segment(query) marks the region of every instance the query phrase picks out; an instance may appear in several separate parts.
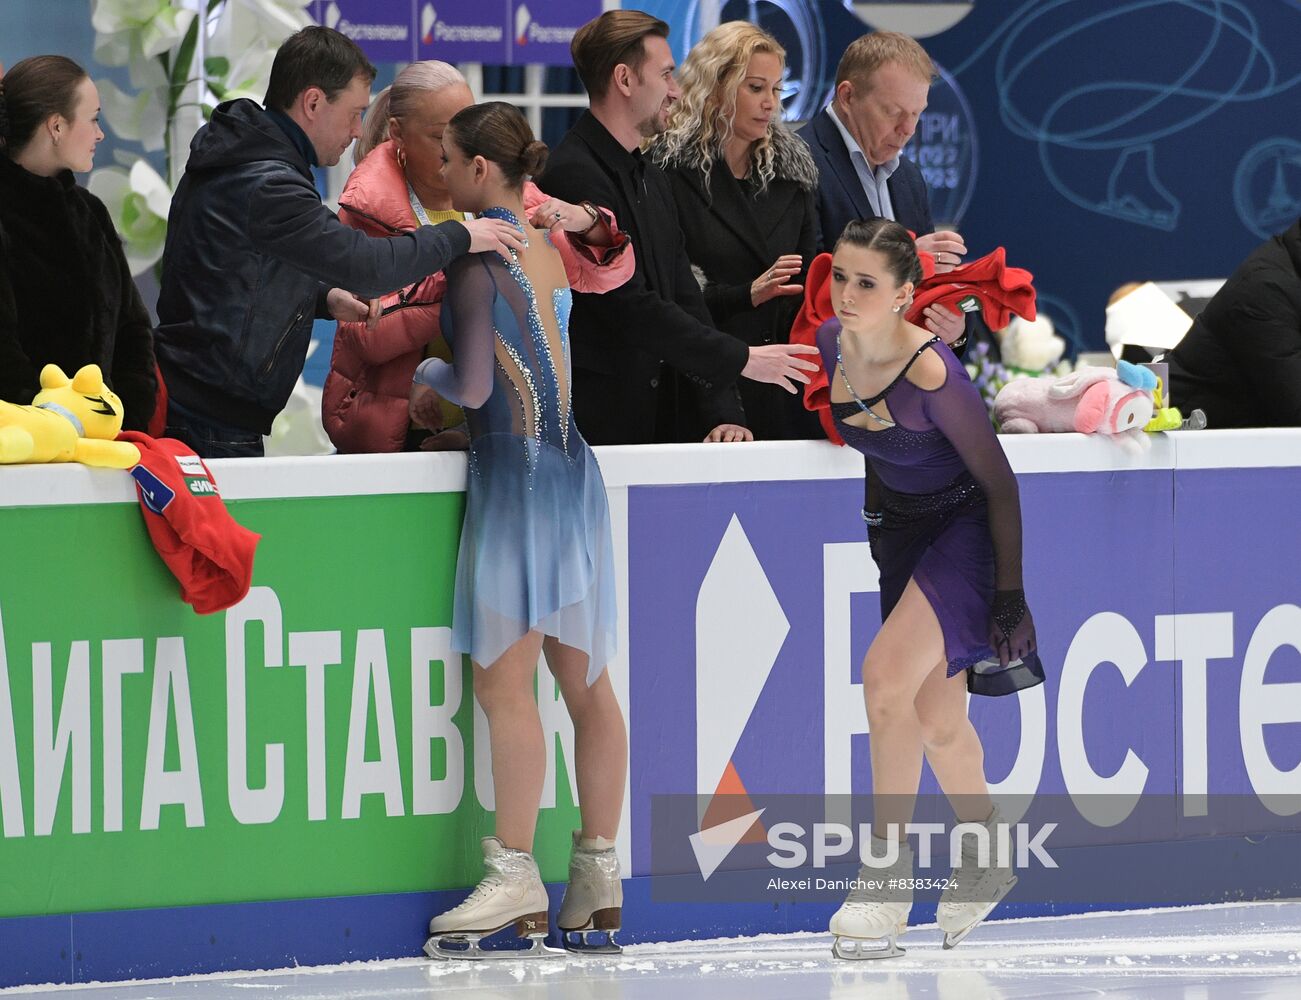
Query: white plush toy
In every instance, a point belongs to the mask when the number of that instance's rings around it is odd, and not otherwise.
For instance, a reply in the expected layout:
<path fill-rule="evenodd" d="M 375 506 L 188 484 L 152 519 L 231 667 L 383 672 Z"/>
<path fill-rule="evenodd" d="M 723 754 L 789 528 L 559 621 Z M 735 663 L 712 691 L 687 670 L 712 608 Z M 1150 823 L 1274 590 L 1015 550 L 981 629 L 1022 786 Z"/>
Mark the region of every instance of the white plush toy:
<path fill-rule="evenodd" d="M 1040 312 L 1035 320 L 1029 321 L 1014 315 L 1000 338 L 1000 351 L 1003 363 L 1009 367 L 1029 372 L 1041 372 L 1058 364 L 1067 348 L 1064 339 L 1056 335 L 1052 321 L 1047 315 Z"/>

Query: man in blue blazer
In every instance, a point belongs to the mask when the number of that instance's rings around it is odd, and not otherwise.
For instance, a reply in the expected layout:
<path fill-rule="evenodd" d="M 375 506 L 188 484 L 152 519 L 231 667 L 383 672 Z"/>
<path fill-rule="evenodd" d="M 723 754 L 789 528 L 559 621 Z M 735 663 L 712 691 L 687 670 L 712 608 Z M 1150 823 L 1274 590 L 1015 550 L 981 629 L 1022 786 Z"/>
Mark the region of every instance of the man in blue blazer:
<path fill-rule="evenodd" d="M 936 254 L 937 271 L 952 270 L 967 251 L 961 236 L 953 231 L 934 232 L 926 185 L 918 165 L 901 155 L 926 107 L 935 67 L 924 50 L 912 37 L 892 32 L 874 32 L 861 37 L 850 44 L 838 66 L 833 101 L 798 132 L 811 151 L 820 174 L 818 196 L 818 251 L 831 250 L 847 223 L 856 219 L 891 218 L 917 234 L 917 248 Z M 947 308 L 932 306 L 925 311 L 925 325 L 950 344 L 963 335 L 965 317 Z"/>

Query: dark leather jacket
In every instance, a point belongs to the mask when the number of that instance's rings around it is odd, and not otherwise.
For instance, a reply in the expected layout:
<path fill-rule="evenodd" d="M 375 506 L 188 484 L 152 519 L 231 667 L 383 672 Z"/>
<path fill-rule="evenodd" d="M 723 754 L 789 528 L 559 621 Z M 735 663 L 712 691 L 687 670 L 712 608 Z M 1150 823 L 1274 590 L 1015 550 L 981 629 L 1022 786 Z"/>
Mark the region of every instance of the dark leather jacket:
<path fill-rule="evenodd" d="M 228 425 L 267 433 L 302 371 L 314 317 L 325 317 L 325 292 L 340 286 L 368 299 L 402 288 L 438 271 L 469 249 L 469 232 L 458 222 L 445 223 L 390 238 L 375 238 L 342 224 L 322 203 L 307 160 L 271 116 L 251 100 L 236 100 L 219 106 L 192 142 L 187 168 L 172 201 L 158 308 L 157 355 L 170 398 L 187 410 Z"/>

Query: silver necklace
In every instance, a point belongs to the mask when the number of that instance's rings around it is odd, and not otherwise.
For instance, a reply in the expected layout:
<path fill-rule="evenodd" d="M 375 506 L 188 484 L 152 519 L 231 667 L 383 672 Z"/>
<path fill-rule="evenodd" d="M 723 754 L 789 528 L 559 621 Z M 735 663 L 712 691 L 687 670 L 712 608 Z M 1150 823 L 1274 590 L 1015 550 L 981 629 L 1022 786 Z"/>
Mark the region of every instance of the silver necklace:
<path fill-rule="evenodd" d="M 836 333 L 837 365 L 845 387 L 858 407 L 873 420 L 884 427 L 889 428 L 896 426 L 895 422 L 879 415 L 866 404 L 855 390 L 848 378 L 843 361 L 841 345 L 841 331 Z"/>

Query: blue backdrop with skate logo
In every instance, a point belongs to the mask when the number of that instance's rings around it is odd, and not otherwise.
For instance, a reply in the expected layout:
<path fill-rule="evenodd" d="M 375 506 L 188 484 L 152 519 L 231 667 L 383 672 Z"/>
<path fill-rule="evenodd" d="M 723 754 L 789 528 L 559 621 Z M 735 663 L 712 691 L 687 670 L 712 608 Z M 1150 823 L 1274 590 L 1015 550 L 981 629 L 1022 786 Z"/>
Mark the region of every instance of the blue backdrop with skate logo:
<path fill-rule="evenodd" d="M 1080 347 L 1102 346 L 1105 301 L 1125 281 L 1226 277 L 1259 241 L 1286 228 L 1301 215 L 1301 139 L 1296 126 L 1301 97 L 1301 5 L 1294 0 L 1130 0 L 1031 0 L 1021 4 L 978 0 L 875 0 L 850 4 L 835 0 L 722 0 L 721 20 L 752 19 L 777 35 L 788 51 L 787 118 L 806 119 L 826 104 L 840 55 L 852 39 L 871 29 L 903 31 L 919 39 L 942 71 L 911 152 L 928 174 L 936 223 L 956 222 L 974 255 L 1005 245 L 1011 260 L 1036 274 L 1040 308 Z M 679 59 L 700 34 L 702 5 L 692 0 L 643 0 L 637 5 L 671 21 Z"/>
<path fill-rule="evenodd" d="M 970 714 L 983 742 L 993 792 L 1056 797 L 1054 808 L 1072 812 L 1074 844 L 1099 841 L 1079 834 L 1101 802 L 1154 803 L 1137 839 L 1159 841 L 1294 829 L 1301 803 L 1301 577 L 1301 533 L 1278 527 L 1277 497 L 1295 495 L 1301 484 L 1299 469 L 1169 469 L 1019 475 L 1024 518 L 1025 584 L 1048 682 L 1011 698 L 972 698 Z M 639 569 L 629 582 L 633 874 L 665 873 L 651 864 L 654 795 L 813 795 L 869 792 L 871 773 L 859 665 L 880 624 L 877 585 L 860 518 L 861 481 L 813 480 L 629 488 L 629 563 Z M 927 767 L 921 791 L 939 791 Z"/>

